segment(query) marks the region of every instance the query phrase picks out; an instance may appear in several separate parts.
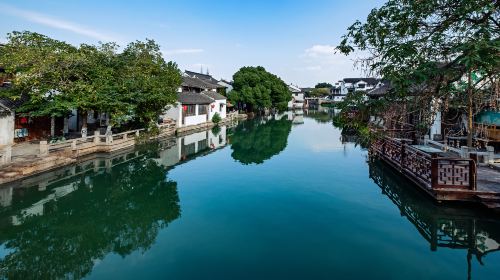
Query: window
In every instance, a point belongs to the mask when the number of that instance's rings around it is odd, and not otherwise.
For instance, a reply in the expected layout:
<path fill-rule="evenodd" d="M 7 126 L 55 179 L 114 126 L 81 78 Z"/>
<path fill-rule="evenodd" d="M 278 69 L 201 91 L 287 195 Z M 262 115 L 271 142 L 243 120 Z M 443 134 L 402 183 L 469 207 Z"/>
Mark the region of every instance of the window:
<path fill-rule="evenodd" d="M 358 83 L 358 88 L 365 88 L 366 84 L 360 83 L 359 85 Z"/>
<path fill-rule="evenodd" d="M 198 115 L 203 115 L 207 114 L 207 105 L 198 105 L 199 107 L 199 111 Z"/>
<path fill-rule="evenodd" d="M 220 106 L 220 110 L 218 111 L 223 112 L 224 108 L 224 104 L 221 103 Z"/>
<path fill-rule="evenodd" d="M 197 105 L 183 105 L 183 111 L 185 116 L 194 116 L 196 113 L 195 108 L 196 108 L 195 106 Z"/>

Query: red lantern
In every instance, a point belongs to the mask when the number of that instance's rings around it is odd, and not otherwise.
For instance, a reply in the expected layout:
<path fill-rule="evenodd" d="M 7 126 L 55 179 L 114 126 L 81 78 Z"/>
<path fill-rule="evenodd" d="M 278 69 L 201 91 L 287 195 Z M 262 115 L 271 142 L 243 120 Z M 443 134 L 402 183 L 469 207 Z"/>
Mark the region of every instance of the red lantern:
<path fill-rule="evenodd" d="M 215 104 L 211 104 L 211 105 L 212 110 L 215 106 Z"/>
<path fill-rule="evenodd" d="M 28 119 L 25 117 L 21 117 L 20 119 L 20 123 L 23 124 L 24 124 L 28 123 Z"/>
<path fill-rule="evenodd" d="M 183 111 L 187 111 L 187 105 L 183 105 L 183 107 L 182 105 Z"/>

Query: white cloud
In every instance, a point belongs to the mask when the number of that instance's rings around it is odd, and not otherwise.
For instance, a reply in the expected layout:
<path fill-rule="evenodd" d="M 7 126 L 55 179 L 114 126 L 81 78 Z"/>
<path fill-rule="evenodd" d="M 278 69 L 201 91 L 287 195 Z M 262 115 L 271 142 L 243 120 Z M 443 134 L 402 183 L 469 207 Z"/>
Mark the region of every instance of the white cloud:
<path fill-rule="evenodd" d="M 117 41 L 113 37 L 90 28 L 86 27 L 67 21 L 58 19 L 39 13 L 27 10 L 20 9 L 4 4 L 0 6 L 0 12 L 6 13 L 26 20 L 50 27 L 69 31 L 92 38 L 97 39 L 103 41 Z"/>
<path fill-rule="evenodd" d="M 334 55 L 335 51 L 335 47 L 331 45 L 313 45 L 313 46 L 309 48 L 304 51 L 304 56 L 307 57 L 315 58 L 323 56 L 329 56 Z"/>
<path fill-rule="evenodd" d="M 322 70 L 322 66 L 318 65 L 309 65 L 311 66 L 298 67 L 294 68 L 295 70 L 300 71 L 318 71 Z"/>
<path fill-rule="evenodd" d="M 204 49 L 194 48 L 188 48 L 184 49 L 178 49 L 166 50 L 162 50 L 162 53 L 165 55 L 185 54 L 193 54 L 200 53 L 204 52 Z"/>

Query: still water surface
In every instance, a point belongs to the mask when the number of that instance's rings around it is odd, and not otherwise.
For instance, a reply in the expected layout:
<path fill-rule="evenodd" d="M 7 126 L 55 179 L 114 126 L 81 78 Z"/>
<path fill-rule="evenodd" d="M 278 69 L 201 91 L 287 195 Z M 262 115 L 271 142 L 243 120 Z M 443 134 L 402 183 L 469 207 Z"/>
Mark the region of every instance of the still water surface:
<path fill-rule="evenodd" d="M 290 115 L 278 120 L 250 120 L 233 127 L 224 127 L 146 146 L 122 155 L 103 156 L 81 164 L 0 189 L 0 277 L 16 279 L 51 278 L 129 279 L 441 279 L 500 279 L 500 234 L 500 220 L 486 213 L 449 206 L 437 206 L 413 188 L 411 184 L 381 163 L 368 161 L 367 150 L 352 142 L 333 126 L 327 113 L 309 112 L 302 115 Z"/>

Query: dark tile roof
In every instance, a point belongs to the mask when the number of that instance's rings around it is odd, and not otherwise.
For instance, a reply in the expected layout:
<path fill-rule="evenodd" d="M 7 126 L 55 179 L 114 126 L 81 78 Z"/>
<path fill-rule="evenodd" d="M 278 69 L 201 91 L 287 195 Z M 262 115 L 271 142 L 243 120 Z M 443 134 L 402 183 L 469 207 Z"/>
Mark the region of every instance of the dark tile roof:
<path fill-rule="evenodd" d="M 227 99 L 226 97 L 216 92 L 212 91 L 205 91 L 201 93 L 213 99 L 214 100 L 223 100 Z"/>
<path fill-rule="evenodd" d="M 226 88 L 223 86 L 218 84 L 219 82 L 219 81 L 211 76 L 211 75 L 199 73 L 191 71 L 186 70 L 185 73 L 187 75 L 191 77 L 197 78 L 208 84 L 213 86 L 215 88 Z"/>
<path fill-rule="evenodd" d="M 182 78 L 183 82 L 182 81 L 182 86 L 193 87 L 191 88 L 210 89 L 216 89 L 221 86 L 209 83 L 198 78 L 195 78 L 187 76 L 183 76 Z"/>
<path fill-rule="evenodd" d="M 227 84 L 231 85 L 234 83 L 232 81 L 228 81 L 224 79 L 222 79 L 219 81 Z"/>
<path fill-rule="evenodd" d="M 213 102 L 213 99 L 201 93 L 191 92 L 180 92 L 182 93 L 178 93 L 178 101 L 182 104 L 209 104 Z"/>
<path fill-rule="evenodd" d="M 6 97 L 0 97 L 0 103 L 3 107 L 7 108 L 12 111 L 18 108 L 29 99 L 28 98 L 27 96 L 21 96 L 23 97 L 14 100 Z"/>
<path fill-rule="evenodd" d="M 370 85 L 376 85 L 378 83 L 379 79 L 373 78 L 344 78 L 343 81 L 347 83 L 356 83 L 360 81 L 364 81 L 368 83 Z"/>
<path fill-rule="evenodd" d="M 390 82 L 386 81 L 381 83 L 383 84 L 379 86 L 374 89 L 371 90 L 366 93 L 368 95 L 366 96 L 374 97 L 378 97 L 383 96 L 389 92 L 393 87 L 391 86 Z"/>

